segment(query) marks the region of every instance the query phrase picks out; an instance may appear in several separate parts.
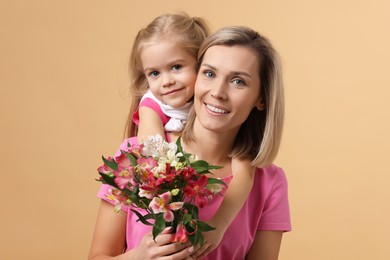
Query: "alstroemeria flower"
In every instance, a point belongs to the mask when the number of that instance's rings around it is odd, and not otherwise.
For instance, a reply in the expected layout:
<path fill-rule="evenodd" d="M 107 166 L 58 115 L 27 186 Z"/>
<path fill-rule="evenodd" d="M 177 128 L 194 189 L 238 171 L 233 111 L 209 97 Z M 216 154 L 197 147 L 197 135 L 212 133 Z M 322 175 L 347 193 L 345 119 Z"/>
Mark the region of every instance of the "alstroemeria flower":
<path fill-rule="evenodd" d="M 107 165 L 105 163 L 97 169 L 99 173 L 107 174 L 113 171 L 113 169 L 112 169 Z M 107 160 L 112 162 L 114 161 L 112 157 L 108 157 Z"/>
<path fill-rule="evenodd" d="M 108 191 L 108 194 L 105 195 L 108 200 L 113 201 L 113 202 L 115 206 L 115 212 L 119 212 L 120 211 L 122 206 L 124 205 L 128 205 L 127 206 L 131 204 L 131 202 L 125 193 L 124 193 L 119 190 L 114 188 L 110 188 Z"/>
<path fill-rule="evenodd" d="M 127 168 L 131 166 L 131 162 L 129 158 L 128 158 L 126 154 L 122 153 L 120 154 L 122 155 L 115 157 L 115 161 L 118 165 L 119 166 L 123 168 Z"/>
<path fill-rule="evenodd" d="M 171 222 L 174 220 L 174 215 L 172 211 L 175 211 L 181 209 L 184 204 L 184 202 L 178 202 L 168 203 L 171 201 L 171 197 L 172 197 L 171 193 L 169 191 L 159 195 L 157 196 L 159 197 L 154 197 L 152 201 L 150 203 L 148 207 L 152 209 L 154 213 L 164 213 L 163 217 L 166 221 Z"/>
<path fill-rule="evenodd" d="M 145 172 L 149 172 L 157 166 L 157 161 L 152 158 L 138 158 L 137 161 L 140 171 L 144 173 Z"/>
<path fill-rule="evenodd" d="M 220 193 L 221 192 L 223 188 L 221 184 L 217 183 L 213 183 L 215 184 L 207 184 L 206 187 L 211 193 L 216 194 Z"/>
<path fill-rule="evenodd" d="M 206 187 L 208 180 L 207 176 L 203 175 L 196 181 L 190 180 L 189 180 L 188 184 L 184 189 L 184 194 L 190 198 L 195 198 L 195 202 L 198 207 L 203 208 L 207 203 L 208 199 L 212 194 Z"/>
<path fill-rule="evenodd" d="M 132 173 L 128 170 L 130 169 L 121 169 L 113 172 L 116 177 L 114 180 L 114 181 L 118 186 L 120 189 L 124 189 L 128 184 L 133 184 Z"/>
<path fill-rule="evenodd" d="M 175 235 L 174 233 L 172 237 L 170 240 L 170 242 L 177 242 L 186 243 L 188 241 L 188 237 L 187 232 L 183 224 L 181 223 L 180 222 L 177 226 Z"/>
<path fill-rule="evenodd" d="M 160 151 L 165 141 L 162 137 L 161 135 L 156 135 L 154 136 L 148 136 L 148 139 L 145 141 L 141 141 L 143 146 L 142 150 L 142 154 L 145 156 L 159 157 L 161 155 Z"/>
<path fill-rule="evenodd" d="M 177 174 L 182 174 L 185 180 L 188 180 L 195 175 L 199 174 L 197 173 L 196 173 L 192 167 L 186 166 L 188 167 L 183 168 L 179 170 L 178 170 Z"/>
<path fill-rule="evenodd" d="M 154 198 L 156 193 L 158 190 L 159 189 L 155 187 L 155 188 L 143 185 L 144 186 L 140 186 L 138 195 L 141 197 L 145 197 L 149 199 L 153 199 Z"/>

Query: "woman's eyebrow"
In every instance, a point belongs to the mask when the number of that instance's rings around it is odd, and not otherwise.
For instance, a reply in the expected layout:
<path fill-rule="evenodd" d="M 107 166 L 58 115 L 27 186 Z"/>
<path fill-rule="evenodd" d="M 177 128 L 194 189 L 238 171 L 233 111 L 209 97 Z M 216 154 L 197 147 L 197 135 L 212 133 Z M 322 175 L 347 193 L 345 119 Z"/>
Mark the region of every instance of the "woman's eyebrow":
<path fill-rule="evenodd" d="M 249 78 L 253 78 L 252 77 L 249 73 L 241 71 L 232 71 L 230 74 L 234 76 L 245 76 Z"/>
<path fill-rule="evenodd" d="M 249 78 L 253 78 L 252 77 L 249 73 L 242 71 L 231 71 L 229 74 L 233 76 L 245 76 Z M 216 71 L 217 71 L 219 70 L 215 67 L 209 64 L 205 63 L 204 62 L 201 66 L 203 67 L 204 66 Z"/>
<path fill-rule="evenodd" d="M 205 63 L 204 63 L 200 66 L 203 67 L 204 66 L 214 70 L 217 70 L 217 68 L 209 64 Z"/>

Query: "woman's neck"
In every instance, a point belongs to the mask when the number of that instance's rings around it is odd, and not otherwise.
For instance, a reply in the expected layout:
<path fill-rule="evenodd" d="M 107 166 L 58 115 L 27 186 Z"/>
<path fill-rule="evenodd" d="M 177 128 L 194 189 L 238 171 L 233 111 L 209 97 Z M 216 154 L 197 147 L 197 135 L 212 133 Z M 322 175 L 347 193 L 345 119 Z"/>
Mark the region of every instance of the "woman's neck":
<path fill-rule="evenodd" d="M 232 150 L 235 136 L 235 133 L 217 133 L 204 128 L 196 124 L 195 122 L 193 131 L 195 139 L 195 141 L 187 142 L 183 142 L 183 148 L 186 152 L 197 155 L 198 159 L 204 160 L 211 164 L 216 165 L 223 166 L 224 168 L 220 173 L 218 177 L 223 177 L 227 175 L 230 175 L 231 171 L 230 169 L 231 159 L 229 156 Z"/>

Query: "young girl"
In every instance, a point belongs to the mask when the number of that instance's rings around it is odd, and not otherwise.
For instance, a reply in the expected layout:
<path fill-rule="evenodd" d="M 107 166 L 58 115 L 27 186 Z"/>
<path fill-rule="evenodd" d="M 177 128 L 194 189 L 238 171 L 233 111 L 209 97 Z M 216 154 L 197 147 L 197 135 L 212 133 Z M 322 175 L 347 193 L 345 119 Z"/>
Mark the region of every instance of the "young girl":
<path fill-rule="evenodd" d="M 165 135 L 165 133 L 179 133 L 183 130 L 192 102 L 197 70 L 197 55 L 200 45 L 210 32 L 203 18 L 191 17 L 185 14 L 169 14 L 157 17 L 145 28 L 138 32 L 132 50 L 129 66 L 131 81 L 130 89 L 132 97 L 126 130 L 126 135 L 129 137 L 137 135 L 139 140 L 145 139 L 149 135 L 160 134 L 170 140 L 170 134 Z"/>
<path fill-rule="evenodd" d="M 144 139 L 148 136 L 159 134 L 169 140 L 173 134 L 180 134 L 184 127 L 192 102 L 197 72 L 197 58 L 199 47 L 208 34 L 207 24 L 200 18 L 192 18 L 184 14 L 164 15 L 157 18 L 137 35 L 134 43 L 131 56 L 130 69 L 132 81 L 131 88 L 133 95 L 132 104 L 140 104 L 136 107 L 132 105 L 129 113 L 127 129 L 127 138 L 137 134 L 138 140 Z M 229 209 L 220 211 L 208 222 L 217 229 L 215 231 L 204 233 L 206 243 L 200 251 L 205 255 L 214 249 L 219 243 L 226 229 L 233 220 L 246 199 L 253 183 L 253 175 L 254 169 L 250 164 L 250 160 L 240 159 L 233 159 L 233 165 L 234 179 L 231 183 L 222 203 L 221 208 Z"/>

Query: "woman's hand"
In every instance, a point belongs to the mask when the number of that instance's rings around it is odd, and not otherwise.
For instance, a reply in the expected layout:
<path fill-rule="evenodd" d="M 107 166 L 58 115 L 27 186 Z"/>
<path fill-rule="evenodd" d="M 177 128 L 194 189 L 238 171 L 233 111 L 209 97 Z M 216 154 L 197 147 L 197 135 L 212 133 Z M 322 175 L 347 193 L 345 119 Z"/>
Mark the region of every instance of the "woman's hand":
<path fill-rule="evenodd" d="M 153 237 L 151 232 L 145 235 L 138 246 L 132 249 L 127 252 L 123 253 L 124 247 L 126 243 L 126 231 L 127 215 L 122 212 L 118 213 L 115 213 L 113 208 L 114 206 L 107 202 L 102 200 L 98 215 L 93 239 L 88 259 L 93 260 L 99 260 L 118 259 L 122 260 L 155 259 L 170 259 L 174 260 L 191 259 L 190 256 L 194 249 L 190 244 L 174 243 L 169 243 L 172 235 L 168 229 L 164 230 L 161 234 L 156 237 L 156 241 L 153 240 Z"/>
<path fill-rule="evenodd" d="M 209 254 L 211 252 L 218 246 L 222 239 L 225 232 L 225 229 L 219 228 L 218 227 L 214 230 L 208 231 L 203 233 L 204 237 L 204 242 L 202 246 L 200 247 L 199 245 L 195 247 L 194 253 L 190 256 L 194 259 L 200 259 L 205 256 Z"/>
<path fill-rule="evenodd" d="M 194 249 L 190 244 L 176 243 L 171 243 L 170 240 L 173 234 L 170 234 L 168 228 L 162 233 L 156 237 L 155 242 L 153 239 L 152 233 L 150 232 L 145 235 L 141 241 L 138 247 L 127 253 L 132 257 L 128 259 L 167 259 L 171 260 L 192 259 L 190 256 Z"/>

